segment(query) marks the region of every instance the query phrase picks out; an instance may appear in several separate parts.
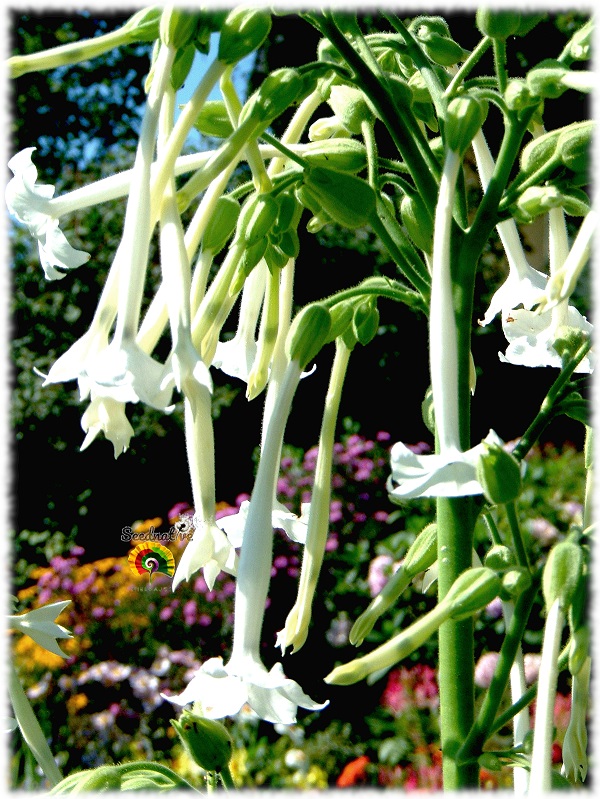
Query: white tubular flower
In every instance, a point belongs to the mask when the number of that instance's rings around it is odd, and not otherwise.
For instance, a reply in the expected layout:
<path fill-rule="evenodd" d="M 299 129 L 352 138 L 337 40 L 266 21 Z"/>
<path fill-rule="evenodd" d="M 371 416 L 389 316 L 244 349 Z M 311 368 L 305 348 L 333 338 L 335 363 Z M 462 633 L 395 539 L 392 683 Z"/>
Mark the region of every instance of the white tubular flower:
<path fill-rule="evenodd" d="M 282 529 L 291 541 L 304 544 L 306 540 L 310 507 L 310 503 L 301 503 L 301 515 L 299 516 L 288 510 L 286 506 L 276 500 L 273 503 L 271 518 L 272 529 Z M 217 523 L 226 534 L 233 545 L 237 548 L 242 546 L 244 530 L 250 509 L 250 500 L 243 500 L 237 513 L 220 518 Z"/>
<path fill-rule="evenodd" d="M 561 367 L 562 363 L 560 356 L 554 348 L 554 343 L 563 333 L 564 328 L 571 328 L 591 335 L 592 325 L 574 308 L 568 304 L 568 298 L 554 304 L 552 308 L 541 312 L 518 309 L 511 312 L 503 321 L 503 329 L 509 344 L 504 356 L 499 353 L 500 360 L 511 363 L 533 367 L 538 366 Z M 564 266 L 569 256 L 569 248 L 563 208 L 554 208 L 549 211 L 549 235 L 550 271 L 552 277 Z M 590 353 L 577 365 L 576 372 L 589 373 L 593 371 L 593 357 Z M 581 241 L 577 246 L 578 257 L 583 256 L 585 248 L 581 249 Z M 591 230 L 588 226 L 586 235 L 591 237 Z"/>
<path fill-rule="evenodd" d="M 502 323 L 503 330 L 509 345 L 504 354 L 499 352 L 500 360 L 507 363 L 531 367 L 542 367 L 547 366 L 560 368 L 562 363 L 560 355 L 554 348 L 554 342 L 560 334 L 560 325 L 556 324 L 556 308 L 540 314 L 522 309 L 512 310 Z M 593 327 L 575 308 L 569 305 L 566 319 L 562 325 L 581 331 L 591 335 Z M 589 353 L 579 364 L 575 371 L 579 373 L 591 373 L 593 369 L 593 357 Z"/>
<path fill-rule="evenodd" d="M 392 473 L 387 485 L 392 501 L 421 496 L 464 496 L 484 493 L 476 475 L 477 463 L 485 448 L 485 442 L 463 452 L 460 446 L 458 400 L 458 358 L 456 324 L 453 305 L 449 258 L 453 200 L 456 180 L 462 160 L 456 152 L 448 151 L 441 179 L 435 219 L 430 310 L 430 370 L 434 409 L 439 442 L 439 454 L 417 455 L 401 442 L 396 443 L 391 450 Z M 491 444 L 503 443 L 491 429 L 485 441 Z"/>
<path fill-rule="evenodd" d="M 53 185 L 36 184 L 37 170 L 32 161 L 31 155 L 36 148 L 31 147 L 23 150 L 11 158 L 8 165 L 14 175 L 7 185 L 5 195 L 8 209 L 16 218 L 27 226 L 32 236 L 37 239 L 41 263 L 47 280 L 63 279 L 68 271 L 87 262 L 91 256 L 87 253 L 72 247 L 60 229 L 58 219 L 50 214 L 49 204 L 55 190 Z"/>
<path fill-rule="evenodd" d="M 67 657 L 58 644 L 58 639 L 64 639 L 73 638 L 70 632 L 54 621 L 70 603 L 70 599 L 65 601 L 55 602 L 22 614 L 8 616 L 8 621 L 11 628 L 27 635 L 46 650 L 63 658 Z"/>
<path fill-rule="evenodd" d="M 546 287 L 549 277 L 530 266 L 526 258 L 516 223 L 511 219 L 497 225 L 497 230 L 505 251 L 509 265 L 509 274 L 505 281 L 492 297 L 489 307 L 479 324 L 483 326 L 490 324 L 499 312 L 504 317 L 510 310 L 520 305 L 529 310 L 539 302 L 540 295 Z M 481 184 L 485 192 L 493 173 L 494 162 L 481 129 L 476 135 L 472 142 Z"/>
<path fill-rule="evenodd" d="M 238 326 L 234 338 L 228 341 L 218 343 L 212 365 L 230 376 L 239 378 L 247 383 L 257 354 L 256 329 L 265 292 L 267 267 L 265 261 L 261 260 L 246 280 L 244 284 L 240 306 Z"/>
<path fill-rule="evenodd" d="M 572 698 L 570 719 L 563 742 L 562 750 L 563 764 L 560 771 L 571 783 L 584 782 L 586 778 L 588 769 L 587 748 L 587 719 L 589 696 L 589 687 L 591 671 L 591 658 L 587 657 L 579 671 L 574 675 L 572 683 Z"/>
<path fill-rule="evenodd" d="M 196 525 L 192 538 L 187 544 L 174 576 L 172 586 L 174 591 L 182 580 L 189 580 L 198 570 L 203 569 L 203 575 L 208 588 L 212 590 L 216 578 L 222 570 L 230 574 L 235 574 L 237 563 L 237 558 L 234 547 L 225 534 L 213 521 L 207 521 Z"/>
<path fill-rule="evenodd" d="M 115 459 L 128 449 L 130 440 L 135 433 L 126 415 L 124 404 L 109 397 L 94 397 L 82 417 L 81 424 L 86 436 L 80 448 L 82 452 L 93 442 L 99 433 L 103 432 L 106 438 L 113 443 Z"/>
<path fill-rule="evenodd" d="M 293 396 L 300 378 L 301 365 L 293 360 L 285 373 L 272 414 L 269 419 L 255 484 L 247 515 L 236 583 L 234 633 L 233 649 L 229 662 L 224 665 L 221 658 L 214 658 L 204 663 L 180 696 L 164 696 L 170 701 L 179 706 L 194 702 L 200 703 L 203 714 L 210 718 L 220 718 L 238 713 L 246 702 L 263 719 L 276 723 L 291 724 L 296 721 L 296 713 L 299 706 L 309 710 L 318 710 L 326 707 L 307 696 L 296 682 L 285 677 L 279 663 L 268 672 L 260 657 L 260 640 L 272 564 L 272 510 L 282 439 Z"/>

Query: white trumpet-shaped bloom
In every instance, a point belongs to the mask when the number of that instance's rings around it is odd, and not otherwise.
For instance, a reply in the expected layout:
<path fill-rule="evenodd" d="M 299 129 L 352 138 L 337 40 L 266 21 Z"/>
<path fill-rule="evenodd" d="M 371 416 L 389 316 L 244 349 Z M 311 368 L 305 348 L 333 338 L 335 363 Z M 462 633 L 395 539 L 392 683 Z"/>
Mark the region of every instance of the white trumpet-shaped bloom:
<path fill-rule="evenodd" d="M 311 699 L 296 682 L 286 677 L 280 663 L 275 664 L 269 672 L 259 659 L 249 656 L 236 662 L 235 667 L 230 663 L 224 667 L 222 657 L 212 658 L 204 663 L 181 694 L 177 696 L 163 696 L 173 703 L 182 707 L 189 703 L 199 702 L 204 716 L 211 718 L 221 718 L 236 715 L 246 703 L 261 718 L 272 723 L 291 724 L 296 722 L 297 707 L 309 710 L 322 710 L 327 703 L 320 704 Z"/>
<path fill-rule="evenodd" d="M 271 524 L 273 529 L 282 529 L 292 541 L 304 544 L 306 539 L 310 509 L 310 503 L 301 503 L 301 516 L 296 515 L 280 502 L 274 500 L 271 516 Z M 250 509 L 250 500 L 243 500 L 237 513 L 229 515 L 218 520 L 218 525 L 226 532 L 229 539 L 236 548 L 242 546 L 244 530 L 246 526 L 246 522 Z"/>
<path fill-rule="evenodd" d="M 67 656 L 58 645 L 58 639 L 64 639 L 73 638 L 70 632 L 54 621 L 70 603 L 70 599 L 46 605 L 22 614 L 8 616 L 9 625 L 12 629 L 17 630 L 27 635 L 46 650 L 63 658 Z"/>
<path fill-rule="evenodd" d="M 560 336 L 560 326 L 557 326 L 553 317 L 557 308 L 540 313 L 523 309 L 512 310 L 502 321 L 503 330 L 509 345 L 504 354 L 499 353 L 500 360 L 507 363 L 531 367 L 561 367 L 561 357 L 554 347 L 555 340 Z M 574 307 L 569 306 L 565 325 L 569 328 L 591 335 L 593 327 Z M 575 371 L 581 373 L 591 373 L 593 369 L 593 357 L 589 353 L 579 364 Z"/>
<path fill-rule="evenodd" d="M 172 587 L 174 591 L 182 580 L 188 580 L 198 571 L 202 568 L 205 581 L 209 589 L 212 590 L 216 578 L 222 570 L 230 574 L 235 574 L 237 565 L 237 555 L 231 542 L 223 531 L 213 521 L 203 522 L 195 528 L 192 538 L 188 541 L 173 578 Z"/>
<path fill-rule="evenodd" d="M 206 716 L 216 718 L 234 715 L 247 703 L 258 716 L 273 723 L 291 724 L 295 722 L 298 706 L 312 711 L 322 709 L 327 703 L 317 703 L 304 693 L 296 682 L 285 677 L 281 665 L 277 664 L 268 672 L 260 658 L 260 641 L 272 563 L 273 518 L 272 512 L 283 435 L 293 396 L 301 376 L 301 365 L 293 361 L 288 367 L 279 388 L 273 410 L 268 420 L 255 485 L 247 511 L 242 547 L 237 571 L 234 622 L 234 639 L 231 657 L 225 665 L 221 658 L 212 658 L 203 664 L 184 691 L 178 696 L 163 696 L 173 703 L 180 706 L 198 702 Z"/>
<path fill-rule="evenodd" d="M 80 448 L 81 452 L 88 448 L 101 431 L 105 436 L 113 444 L 115 458 L 127 450 L 134 431 L 125 413 L 124 403 L 119 402 L 109 397 L 94 397 L 81 418 L 81 424 L 86 436 Z"/>
<path fill-rule="evenodd" d="M 51 215 L 49 204 L 55 190 L 54 186 L 36 183 L 38 172 L 30 157 L 36 148 L 30 147 L 19 152 L 9 160 L 8 165 L 14 175 L 7 185 L 5 195 L 8 209 L 16 218 L 27 226 L 31 234 L 37 239 L 41 263 L 47 280 L 54 280 L 64 278 L 67 271 L 82 265 L 89 260 L 90 255 L 86 252 L 73 248 L 60 229 L 58 219 Z"/>

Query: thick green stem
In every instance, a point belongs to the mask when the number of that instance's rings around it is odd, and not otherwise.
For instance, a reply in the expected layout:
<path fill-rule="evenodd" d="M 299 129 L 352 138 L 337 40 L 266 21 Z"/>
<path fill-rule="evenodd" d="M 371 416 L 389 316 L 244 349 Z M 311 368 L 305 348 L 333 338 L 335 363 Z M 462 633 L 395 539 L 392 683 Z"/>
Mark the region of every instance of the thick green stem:
<path fill-rule="evenodd" d="M 439 673 L 441 741 L 444 791 L 478 787 L 478 766 L 472 763 L 459 764 L 455 758 L 474 721 L 474 629 L 473 618 L 460 621 L 449 620 L 443 623 L 439 630 Z M 437 499 L 438 558 L 439 570 L 438 580 L 439 602 L 444 597 L 457 577 L 472 565 L 473 533 L 476 516 L 473 497 L 444 498 Z"/>

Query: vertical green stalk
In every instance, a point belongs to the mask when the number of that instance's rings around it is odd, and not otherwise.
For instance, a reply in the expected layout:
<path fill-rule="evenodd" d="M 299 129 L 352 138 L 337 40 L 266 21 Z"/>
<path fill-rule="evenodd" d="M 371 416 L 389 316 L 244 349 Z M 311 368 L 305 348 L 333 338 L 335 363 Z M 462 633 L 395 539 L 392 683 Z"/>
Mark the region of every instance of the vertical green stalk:
<path fill-rule="evenodd" d="M 440 696 L 440 710 L 442 761 L 444 790 L 448 791 L 478 787 L 478 767 L 476 763 L 458 764 L 454 758 L 467 736 L 474 720 L 474 621 L 470 618 L 462 621 L 446 621 L 439 627 L 439 668 L 438 677 Z M 457 577 L 472 565 L 473 533 L 476 516 L 473 497 L 444 498 L 437 499 L 438 561 L 439 566 L 438 583 L 438 596 L 441 601 Z"/>

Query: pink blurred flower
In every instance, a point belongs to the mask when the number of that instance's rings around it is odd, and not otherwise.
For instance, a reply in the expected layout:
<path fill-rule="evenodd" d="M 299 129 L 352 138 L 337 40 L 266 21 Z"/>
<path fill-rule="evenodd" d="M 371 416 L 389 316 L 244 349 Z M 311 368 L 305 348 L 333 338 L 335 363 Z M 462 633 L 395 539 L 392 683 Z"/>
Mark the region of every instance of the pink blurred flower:
<path fill-rule="evenodd" d="M 499 657 L 499 652 L 487 652 L 481 656 L 475 667 L 475 677 L 474 675 L 475 684 L 481 688 L 488 688 L 491 682 Z"/>

